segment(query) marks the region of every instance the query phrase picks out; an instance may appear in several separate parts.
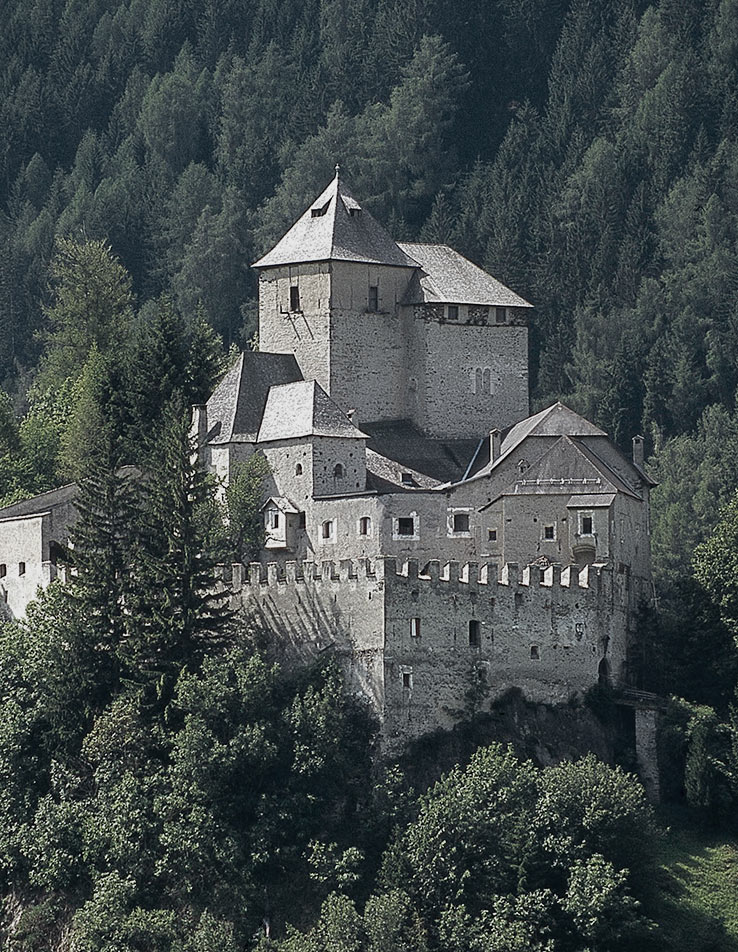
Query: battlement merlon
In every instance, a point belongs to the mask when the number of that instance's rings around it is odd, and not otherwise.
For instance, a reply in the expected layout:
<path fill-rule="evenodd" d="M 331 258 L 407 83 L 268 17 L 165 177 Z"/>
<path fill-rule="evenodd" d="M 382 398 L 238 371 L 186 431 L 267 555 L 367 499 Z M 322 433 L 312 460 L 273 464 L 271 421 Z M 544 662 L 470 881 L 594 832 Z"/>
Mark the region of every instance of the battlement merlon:
<path fill-rule="evenodd" d="M 390 557 L 373 559 L 352 559 L 275 563 L 251 563 L 247 566 L 235 562 L 229 570 L 224 566 L 223 578 L 230 581 L 234 593 L 246 588 L 283 587 L 294 585 L 328 585 L 334 588 L 348 582 L 359 583 L 364 580 L 400 583 L 407 581 L 433 588 L 483 588 L 491 595 L 492 589 L 501 588 L 500 594 L 516 589 L 558 589 L 573 593 L 588 592 L 595 595 L 610 597 L 614 595 L 613 570 L 607 564 L 597 563 L 584 566 L 551 564 L 547 567 L 529 565 L 522 568 L 516 563 L 507 563 L 499 570 L 495 563 L 486 563 L 431 560 L 421 566 L 419 561 L 412 559 L 402 562 Z"/>

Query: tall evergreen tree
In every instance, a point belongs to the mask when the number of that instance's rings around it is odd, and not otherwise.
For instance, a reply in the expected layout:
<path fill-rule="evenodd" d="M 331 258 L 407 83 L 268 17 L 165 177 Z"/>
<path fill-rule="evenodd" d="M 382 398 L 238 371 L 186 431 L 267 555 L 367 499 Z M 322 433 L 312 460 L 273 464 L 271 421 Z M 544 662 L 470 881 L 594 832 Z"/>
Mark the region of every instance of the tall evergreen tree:
<path fill-rule="evenodd" d="M 158 434 L 154 437 L 148 472 L 141 482 L 143 496 L 139 530 L 134 554 L 132 588 L 127 617 L 128 632 L 122 651 L 128 677 L 156 683 L 159 698 L 166 704 L 171 697 L 174 680 L 182 668 L 196 669 L 207 649 L 225 640 L 231 613 L 225 604 L 227 596 L 216 591 L 216 562 L 211 546 L 212 530 L 207 517 L 212 515 L 211 499 L 212 487 L 200 465 L 188 417 L 176 400 L 167 409 Z"/>

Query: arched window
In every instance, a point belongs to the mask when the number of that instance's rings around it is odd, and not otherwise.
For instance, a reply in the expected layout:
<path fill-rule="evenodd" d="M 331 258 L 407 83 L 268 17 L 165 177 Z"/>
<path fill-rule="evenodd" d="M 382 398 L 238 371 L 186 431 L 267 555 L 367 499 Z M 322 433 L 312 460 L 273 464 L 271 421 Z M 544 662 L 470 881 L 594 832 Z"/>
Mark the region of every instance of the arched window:
<path fill-rule="evenodd" d="M 343 478 L 345 475 L 345 468 L 342 463 L 337 463 L 334 468 L 333 473 L 334 478 Z"/>
<path fill-rule="evenodd" d="M 303 467 L 301 463 L 297 463 L 295 467 L 295 475 L 300 477 L 303 473 Z"/>
<path fill-rule="evenodd" d="M 361 517 L 359 521 L 359 534 L 363 536 L 369 536 L 371 533 L 371 521 L 370 517 Z"/>

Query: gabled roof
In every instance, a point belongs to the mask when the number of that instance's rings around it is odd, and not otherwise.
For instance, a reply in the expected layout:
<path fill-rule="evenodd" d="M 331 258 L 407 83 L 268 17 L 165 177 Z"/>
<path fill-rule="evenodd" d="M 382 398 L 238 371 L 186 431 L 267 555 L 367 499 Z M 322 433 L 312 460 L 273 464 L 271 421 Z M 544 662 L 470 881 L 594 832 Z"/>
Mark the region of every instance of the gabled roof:
<path fill-rule="evenodd" d="M 448 303 L 531 308 L 530 304 L 469 260 L 445 244 L 429 244 L 400 242 L 399 248 L 418 263 L 422 270 L 414 276 L 404 302 L 411 304 L 439 302 Z"/>
<path fill-rule="evenodd" d="M 408 267 L 416 267 L 416 263 L 410 259 L 393 240 L 387 231 L 354 198 L 340 179 L 337 171 L 334 180 L 281 239 L 276 246 L 253 265 L 256 269 L 305 262 L 341 260 Z"/>
<path fill-rule="evenodd" d="M 207 403 L 208 443 L 219 444 L 235 441 L 242 442 L 252 442 L 256 440 L 270 386 L 303 380 L 294 355 L 244 351 L 220 383 Z"/>
<path fill-rule="evenodd" d="M 603 501 L 599 504 L 608 505 L 613 501 L 609 498 L 618 492 L 637 499 L 641 498 L 616 473 L 579 441 L 563 435 L 528 469 L 516 478 L 489 503 L 481 508 L 486 508 L 502 496 L 519 495 L 566 495 L 570 498 L 566 506 L 570 506 L 575 495 L 582 494 L 582 498 L 589 500 L 588 506 L 598 505 L 591 500 L 598 497 Z"/>
<path fill-rule="evenodd" d="M 360 431 L 331 399 L 315 380 L 309 380 L 272 387 L 268 395 L 258 436 L 258 443 L 313 436 L 366 439 L 366 435 Z"/>
<path fill-rule="evenodd" d="M 276 496 L 270 496 L 260 508 L 260 511 L 264 511 L 267 507 L 272 506 L 277 507 L 280 511 L 293 514 L 297 514 L 300 510 L 286 497 Z"/>

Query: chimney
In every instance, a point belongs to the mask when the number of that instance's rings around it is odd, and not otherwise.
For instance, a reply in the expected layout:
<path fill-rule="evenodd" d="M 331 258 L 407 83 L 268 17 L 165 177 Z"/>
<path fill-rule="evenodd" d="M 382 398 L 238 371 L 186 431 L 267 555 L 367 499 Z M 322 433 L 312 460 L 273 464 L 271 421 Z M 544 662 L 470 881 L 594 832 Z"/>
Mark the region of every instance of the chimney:
<path fill-rule="evenodd" d="M 206 404 L 193 405 L 192 412 L 192 425 L 191 429 L 192 435 L 196 437 L 198 450 L 205 444 L 208 431 L 207 408 Z"/>
<path fill-rule="evenodd" d="M 633 437 L 632 442 L 632 449 L 633 463 L 638 467 L 642 469 L 644 466 L 644 438 L 641 434 Z"/>
<path fill-rule="evenodd" d="M 501 433 L 499 429 L 494 429 L 490 431 L 490 461 L 494 463 L 499 458 L 501 449 Z"/>

